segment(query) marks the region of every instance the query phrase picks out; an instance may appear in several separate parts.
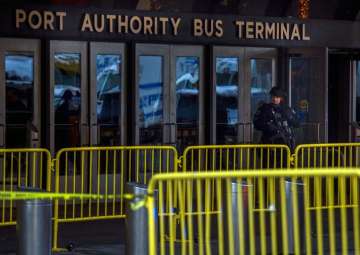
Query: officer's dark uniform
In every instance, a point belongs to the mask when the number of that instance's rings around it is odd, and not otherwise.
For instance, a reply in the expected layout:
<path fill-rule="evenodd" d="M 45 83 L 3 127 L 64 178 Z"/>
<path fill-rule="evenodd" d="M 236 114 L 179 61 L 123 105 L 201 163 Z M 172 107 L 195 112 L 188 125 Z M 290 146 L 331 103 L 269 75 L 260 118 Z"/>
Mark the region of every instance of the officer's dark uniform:
<path fill-rule="evenodd" d="M 295 146 L 295 140 L 293 128 L 299 126 L 299 122 L 294 110 L 289 107 L 283 103 L 276 105 L 272 103 L 265 103 L 260 106 L 255 114 L 253 122 L 256 129 L 262 132 L 261 142 L 265 144 L 283 144 L 288 145 L 291 150 L 293 150 Z M 270 95 L 284 98 L 285 94 L 279 87 L 275 87 L 270 90 Z"/>
<path fill-rule="evenodd" d="M 278 105 L 271 103 L 265 103 L 260 106 L 255 114 L 253 122 L 255 129 L 256 129 L 262 132 L 261 142 L 265 144 L 283 144 L 288 145 L 292 152 L 295 147 L 295 140 L 293 128 L 297 127 L 299 126 L 299 122 L 294 110 L 293 110 L 282 102 Z M 273 87 L 270 92 L 270 96 L 275 96 L 285 98 L 286 94 L 278 87 Z"/>

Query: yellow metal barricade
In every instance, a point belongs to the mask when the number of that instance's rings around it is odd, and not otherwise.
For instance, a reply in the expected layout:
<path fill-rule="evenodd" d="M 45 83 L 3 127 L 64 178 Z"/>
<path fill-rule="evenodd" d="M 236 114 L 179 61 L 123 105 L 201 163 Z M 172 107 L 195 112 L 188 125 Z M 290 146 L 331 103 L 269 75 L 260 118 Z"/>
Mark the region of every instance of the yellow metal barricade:
<path fill-rule="evenodd" d="M 104 195 L 105 199 L 84 199 L 65 201 L 60 200 L 55 201 L 53 249 L 58 250 L 58 223 L 65 222 L 83 221 L 104 219 L 125 218 L 124 197 L 123 199 L 125 184 L 128 182 L 134 182 L 143 184 L 147 184 L 149 179 L 156 173 L 177 172 L 178 158 L 177 152 L 174 147 L 166 146 L 120 146 L 118 147 L 94 147 L 72 148 L 63 149 L 58 152 L 55 159 L 56 165 L 56 178 L 53 190 L 57 193 L 70 193 Z M 107 198 L 112 194 L 112 199 Z"/>
<path fill-rule="evenodd" d="M 295 150 L 295 167 L 302 168 L 330 168 L 345 167 L 343 168 L 360 167 L 360 143 L 333 143 L 335 144 L 328 143 L 330 144 L 305 144 L 297 146 Z"/>
<path fill-rule="evenodd" d="M 51 183 L 51 156 L 49 151 L 45 149 L 40 149 L 34 148 L 32 149 L 0 149 L 0 190 L 4 192 L 7 191 L 14 191 L 21 187 L 26 188 L 36 188 L 49 191 Z M 10 200 L 8 201 L 0 199 L 0 226 L 12 225 L 16 224 L 15 211 L 15 204 Z"/>
<path fill-rule="evenodd" d="M 261 170 L 243 171 L 182 173 L 164 174 L 155 175 L 150 182 L 146 202 L 149 220 L 149 238 L 150 246 L 149 254 L 173 255 L 212 254 L 226 255 L 243 254 L 304 254 L 360 254 L 360 242 L 359 183 L 360 171 L 356 169 L 314 169 L 307 171 L 294 169 L 293 171 L 279 170 Z M 256 209 L 256 203 L 264 204 L 265 199 L 263 191 L 265 183 L 271 187 L 271 205 L 266 208 Z M 216 211 L 211 210 L 210 202 L 211 198 L 209 193 L 203 191 L 208 189 L 215 182 Z M 172 211 L 173 196 L 177 196 L 179 200 L 179 211 Z M 153 212 L 157 206 L 158 218 Z M 252 185 L 256 182 L 260 185 L 256 188 Z M 153 194 L 159 194 L 156 199 Z M 311 192 L 317 195 L 310 196 Z"/>
<path fill-rule="evenodd" d="M 184 152 L 182 159 L 182 167 L 184 172 L 192 172 L 203 171 L 207 172 L 212 171 L 239 171 L 259 169 L 289 169 L 291 157 L 290 149 L 284 145 L 273 145 L 240 144 L 242 145 L 213 145 L 195 146 L 187 147 Z M 216 214 L 216 186 L 215 182 L 212 182 L 208 189 L 202 188 L 202 192 L 206 192 L 209 196 L 209 210 L 211 210 L 211 214 Z M 270 187 L 265 181 L 261 184 L 264 190 L 262 192 L 266 198 L 263 204 L 256 203 L 256 208 L 258 209 L 266 207 L 270 204 Z M 256 180 L 253 184 L 256 190 L 259 184 Z M 196 204 L 197 197 L 193 197 Z M 190 190 L 191 193 L 196 191 Z"/>
<path fill-rule="evenodd" d="M 289 168 L 291 156 L 290 149 L 284 145 L 265 145 L 244 144 L 240 145 L 213 145 L 195 146 L 187 147 L 184 152 L 182 159 L 182 163 L 183 171 L 212 171 L 216 170 L 223 171 L 239 170 L 284 168 Z"/>

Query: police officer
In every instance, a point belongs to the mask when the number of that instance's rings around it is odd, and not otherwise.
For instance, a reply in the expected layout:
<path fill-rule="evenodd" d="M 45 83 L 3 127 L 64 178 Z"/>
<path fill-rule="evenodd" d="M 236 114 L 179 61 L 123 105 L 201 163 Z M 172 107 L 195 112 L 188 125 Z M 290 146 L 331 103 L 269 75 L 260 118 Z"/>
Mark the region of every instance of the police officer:
<path fill-rule="evenodd" d="M 271 103 L 264 103 L 258 108 L 253 120 L 254 128 L 262 132 L 261 142 L 265 144 L 284 144 L 288 146 L 292 152 L 295 148 L 294 128 L 299 126 L 299 121 L 295 113 L 295 111 L 285 104 L 285 100 L 286 94 L 281 88 L 277 87 L 273 87 L 270 91 L 271 99 Z"/>

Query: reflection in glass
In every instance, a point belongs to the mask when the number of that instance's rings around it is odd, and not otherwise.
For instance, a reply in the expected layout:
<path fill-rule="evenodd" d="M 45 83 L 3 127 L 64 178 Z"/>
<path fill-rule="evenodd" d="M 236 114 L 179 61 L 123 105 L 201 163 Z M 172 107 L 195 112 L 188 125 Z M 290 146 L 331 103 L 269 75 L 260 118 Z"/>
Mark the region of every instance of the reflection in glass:
<path fill-rule="evenodd" d="M 318 58 L 291 57 L 289 61 L 291 92 L 291 106 L 296 112 L 301 123 L 301 128 L 296 130 L 296 144 L 318 142 L 320 138 L 318 136 L 320 127 L 316 115 L 312 114 L 311 117 L 311 105 L 316 105 L 318 99 L 316 90 L 318 86 L 317 81 L 317 71 L 320 64 Z"/>
<path fill-rule="evenodd" d="M 251 77 L 251 119 L 253 119 L 255 113 L 259 106 L 265 103 L 270 101 L 270 97 L 269 92 L 271 90 L 273 77 L 272 76 L 272 59 L 250 59 Z M 257 144 L 260 140 L 261 134 L 262 133 L 254 129 L 253 128 L 252 141 Z"/>
<path fill-rule="evenodd" d="M 251 67 L 251 117 L 253 117 L 258 107 L 263 103 L 270 101 L 269 91 L 271 90 L 273 77 L 272 76 L 272 59 L 251 59 L 250 63 Z"/>
<path fill-rule="evenodd" d="M 199 92 L 199 57 L 177 57 L 176 60 L 176 115 L 177 131 L 176 129 L 177 137 L 177 145 L 179 150 L 182 151 L 186 147 L 192 145 L 197 144 L 198 140 L 198 132 Z"/>
<path fill-rule="evenodd" d="M 29 137 L 32 126 L 33 111 L 34 67 L 34 60 L 33 56 L 8 53 L 5 57 L 5 71 L 6 93 L 6 134 L 5 141 L 7 149 L 8 148 L 30 147 L 30 137 Z"/>
<path fill-rule="evenodd" d="M 56 53 L 54 57 L 55 74 L 54 97 L 55 121 L 55 151 L 65 147 L 75 147 L 80 145 L 80 132 L 81 96 L 81 85 L 80 81 L 81 77 L 80 60 L 80 54 L 60 53 Z"/>
<path fill-rule="evenodd" d="M 120 145 L 120 131 L 121 96 L 121 56 L 117 55 L 96 55 L 96 73 L 97 85 L 96 89 L 97 93 L 97 120 L 99 131 L 99 144 L 112 146 L 115 145 Z"/>
<path fill-rule="evenodd" d="M 238 58 L 234 57 L 220 57 L 216 59 L 216 110 L 217 130 L 216 134 L 217 138 L 217 144 L 232 144 L 237 142 L 237 130 L 239 119 L 238 101 L 239 93 L 238 89 L 239 85 L 238 81 L 239 71 L 238 73 L 239 66 L 239 62 Z"/>
<path fill-rule="evenodd" d="M 317 136 L 317 129 L 316 125 L 312 125 L 309 122 L 309 109 L 310 95 L 312 88 L 312 79 L 313 81 L 311 66 L 312 68 L 312 60 L 309 58 L 294 57 L 289 60 L 290 69 L 291 89 L 291 107 L 295 110 L 302 125 L 300 129 L 296 130 L 296 140 L 298 144 L 308 142 L 314 142 L 313 138 Z"/>
<path fill-rule="evenodd" d="M 140 144 L 151 144 L 162 143 L 162 134 L 163 112 L 163 60 L 161 56 L 139 56 L 139 71 L 138 75 L 139 83 L 139 113 L 140 139 Z"/>
<path fill-rule="evenodd" d="M 309 120 L 308 111 L 308 107 L 310 88 L 309 86 L 311 83 L 310 59 L 300 58 L 290 58 L 291 74 L 291 96 L 292 108 L 296 111 L 301 122 L 304 123 Z"/>

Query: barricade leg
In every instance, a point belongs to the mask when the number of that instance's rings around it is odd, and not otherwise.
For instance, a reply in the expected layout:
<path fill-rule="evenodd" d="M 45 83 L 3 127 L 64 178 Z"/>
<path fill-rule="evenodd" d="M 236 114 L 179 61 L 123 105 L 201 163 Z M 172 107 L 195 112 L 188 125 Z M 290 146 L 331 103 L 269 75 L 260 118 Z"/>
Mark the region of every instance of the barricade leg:
<path fill-rule="evenodd" d="M 57 199 L 55 202 L 54 209 L 53 232 L 53 241 L 52 250 L 54 251 L 58 251 L 63 250 L 58 248 L 58 229 L 59 225 L 58 218 L 58 211 L 59 213 L 58 207 L 59 207 L 58 203 L 59 203 Z"/>

